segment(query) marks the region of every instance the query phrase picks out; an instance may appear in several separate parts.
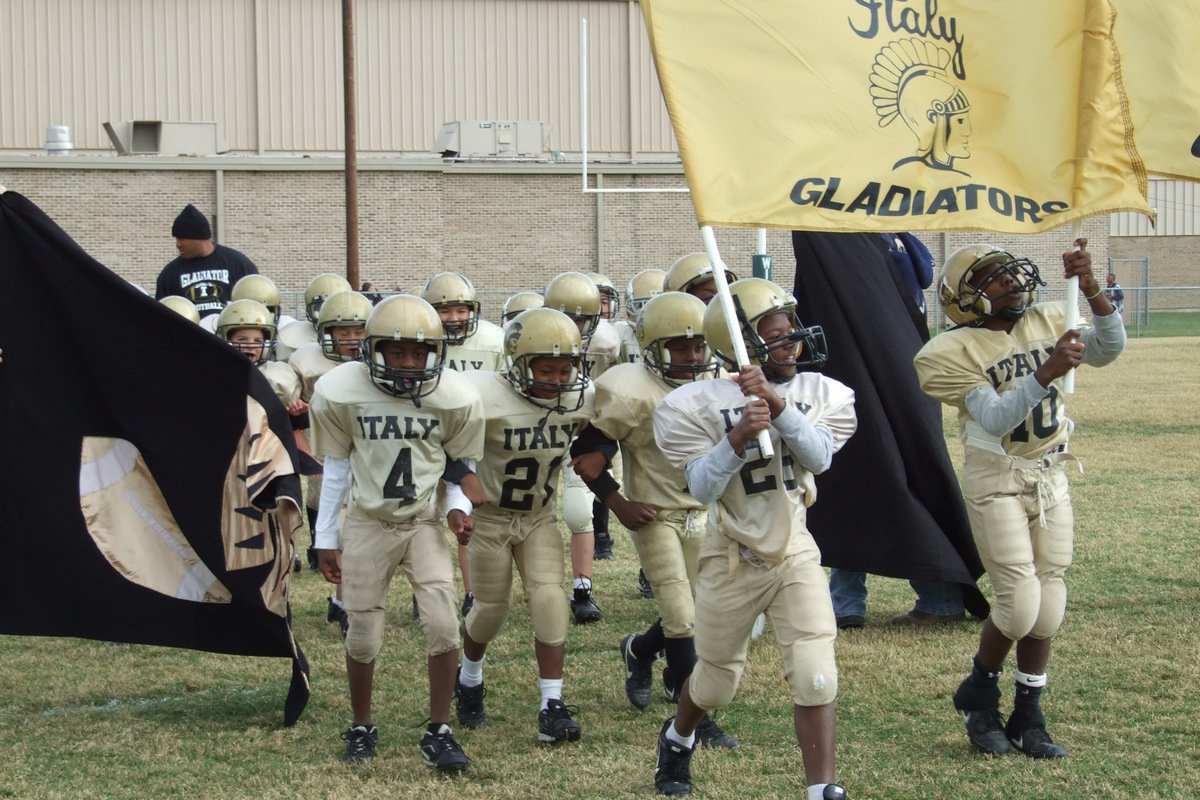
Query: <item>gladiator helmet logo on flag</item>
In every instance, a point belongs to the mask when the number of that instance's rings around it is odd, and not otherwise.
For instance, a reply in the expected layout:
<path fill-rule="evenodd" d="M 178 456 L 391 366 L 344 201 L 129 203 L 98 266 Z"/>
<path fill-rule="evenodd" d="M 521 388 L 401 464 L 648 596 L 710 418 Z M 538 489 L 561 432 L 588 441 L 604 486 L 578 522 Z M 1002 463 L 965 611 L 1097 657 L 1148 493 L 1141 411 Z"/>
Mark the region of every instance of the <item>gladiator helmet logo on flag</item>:
<path fill-rule="evenodd" d="M 895 161 L 893 169 L 912 163 L 922 163 L 931 168 L 968 174 L 955 167 L 955 160 L 970 158 L 969 140 L 972 130 L 969 101 L 950 72 L 952 54 L 944 48 L 918 38 L 907 38 L 890 43 L 877 54 L 870 75 L 870 92 L 880 127 L 887 127 L 900 118 L 917 140 L 915 153 Z"/>

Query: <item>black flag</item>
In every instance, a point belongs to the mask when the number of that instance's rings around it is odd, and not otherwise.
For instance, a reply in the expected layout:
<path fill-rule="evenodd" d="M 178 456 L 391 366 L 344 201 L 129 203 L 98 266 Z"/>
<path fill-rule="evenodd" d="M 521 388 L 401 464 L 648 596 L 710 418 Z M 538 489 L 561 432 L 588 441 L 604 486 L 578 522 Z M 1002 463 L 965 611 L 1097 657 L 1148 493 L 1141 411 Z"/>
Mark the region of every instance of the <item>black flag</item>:
<path fill-rule="evenodd" d="M 287 600 L 294 534 L 300 527 L 300 485 L 288 416 L 257 369 L 206 331 L 144 295 L 89 256 L 28 199 L 10 191 L 0 196 L 0 481 L 0 538 L 10 570 L 0 585 L 0 633 L 74 637 L 191 648 L 239 655 L 280 656 L 292 659 L 292 680 L 285 706 L 285 725 L 297 721 L 309 697 L 307 666 L 290 629 Z"/>
<path fill-rule="evenodd" d="M 854 389 L 858 428 L 825 473 L 817 476 L 818 500 L 808 512 L 808 523 L 827 566 L 901 578 L 922 578 L 963 584 L 964 605 L 975 617 L 986 617 L 989 605 L 974 582 L 984 571 L 973 540 L 959 486 L 944 443 L 940 405 L 922 392 L 911 360 L 923 344 L 915 323 L 922 319 L 889 262 L 878 234 L 793 232 L 793 245 L 797 261 L 795 287 L 798 315 L 804 324 L 824 327 L 830 354 L 822 372 Z"/>

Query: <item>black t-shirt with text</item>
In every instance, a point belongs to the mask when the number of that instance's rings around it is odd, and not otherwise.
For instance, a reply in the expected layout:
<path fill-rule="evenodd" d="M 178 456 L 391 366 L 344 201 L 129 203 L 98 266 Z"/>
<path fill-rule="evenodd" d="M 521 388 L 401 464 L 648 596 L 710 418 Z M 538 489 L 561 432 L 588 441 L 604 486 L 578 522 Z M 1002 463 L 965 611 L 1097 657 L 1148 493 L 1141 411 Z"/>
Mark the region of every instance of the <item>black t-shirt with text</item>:
<path fill-rule="evenodd" d="M 158 277 L 156 287 L 156 300 L 171 295 L 183 296 L 194 303 L 201 317 L 219 313 L 229 301 L 233 284 L 246 275 L 258 273 L 258 269 L 249 258 L 237 250 L 221 245 L 215 245 L 215 251 L 206 257 L 187 259 L 178 257 L 167 264 Z"/>

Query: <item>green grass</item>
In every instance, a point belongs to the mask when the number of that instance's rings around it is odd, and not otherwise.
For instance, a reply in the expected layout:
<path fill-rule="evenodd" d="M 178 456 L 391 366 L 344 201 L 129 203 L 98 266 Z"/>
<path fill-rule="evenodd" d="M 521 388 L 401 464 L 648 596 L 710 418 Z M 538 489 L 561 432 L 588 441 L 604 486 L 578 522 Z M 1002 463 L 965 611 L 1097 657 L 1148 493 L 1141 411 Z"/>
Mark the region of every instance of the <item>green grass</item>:
<path fill-rule="evenodd" d="M 379 661 L 374 712 L 382 733 L 376 762 L 349 769 L 338 761 L 348 710 L 340 637 L 323 619 L 327 584 L 305 571 L 294 582 L 295 629 L 312 665 L 313 698 L 300 724 L 287 730 L 279 726 L 289 670 L 286 661 L 64 639 L 0 637 L 0 798 L 431 798 L 644 798 L 652 796 L 653 740 L 672 707 L 657 698 L 649 709 L 637 712 L 624 699 L 616 644 L 625 633 L 648 625 L 655 612 L 636 592 L 633 547 L 618 529 L 616 559 L 596 566 L 597 592 L 607 618 L 598 625 L 570 630 L 565 699 L 578 704 L 585 737 L 579 744 L 549 750 L 535 744 L 536 680 L 527 614 L 519 602 L 487 658 L 489 727 L 457 734 L 473 761 L 469 775 L 451 782 L 428 775 L 415 749 L 427 707 L 423 638 L 409 618 L 409 590 L 402 578 L 393 587 L 386 642 Z M 892 629 L 886 621 L 911 606 L 911 592 L 905 582 L 872 577 L 867 627 L 839 638 L 838 773 L 854 798 L 1194 798 L 1200 796 L 1200 666 L 1200 631 L 1194 619 L 1200 603 L 1200 471 L 1195 454 L 1200 432 L 1200 338 L 1132 340 L 1127 355 L 1106 370 L 1082 370 L 1067 412 L 1079 423 L 1071 449 L 1088 467 L 1072 481 L 1078 540 L 1067 619 L 1055 645 L 1044 703 L 1053 735 L 1072 752 L 1063 763 L 1036 763 L 1019 756 L 987 759 L 971 752 L 949 698 L 968 666 L 980 628 L 971 622 L 936 630 Z M 801 797 L 803 772 L 791 728 L 791 707 L 770 633 L 754 645 L 741 692 L 719 719 L 744 745 L 737 751 L 697 754 L 693 771 L 699 798 Z M 1001 686 L 1010 703 L 1012 662 Z"/>
<path fill-rule="evenodd" d="M 1150 313 L 1148 322 L 1139 328 L 1131 322 L 1127 324 L 1127 330 L 1130 336 L 1136 336 L 1140 338 L 1153 337 L 1157 338 L 1166 337 L 1200 336 L 1200 312 L 1178 311 L 1159 311 Z"/>

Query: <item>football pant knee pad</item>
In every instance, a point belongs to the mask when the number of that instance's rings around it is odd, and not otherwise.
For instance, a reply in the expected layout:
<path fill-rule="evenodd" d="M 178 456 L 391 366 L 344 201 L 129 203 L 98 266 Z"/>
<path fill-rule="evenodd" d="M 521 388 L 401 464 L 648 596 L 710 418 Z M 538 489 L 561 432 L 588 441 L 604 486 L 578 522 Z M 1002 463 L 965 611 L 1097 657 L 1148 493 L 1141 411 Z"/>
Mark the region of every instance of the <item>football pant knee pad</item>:
<path fill-rule="evenodd" d="M 377 656 L 382 644 L 386 614 L 381 608 L 367 611 L 357 612 L 348 612 L 349 625 L 345 641 L 346 654 L 357 663 L 366 664 L 373 662 Z"/>
<path fill-rule="evenodd" d="M 560 584 L 541 584 L 533 587 L 528 593 L 528 603 L 532 626 L 536 639 L 543 644 L 556 645 L 565 642 L 569 621 L 569 604 Z"/>
<path fill-rule="evenodd" d="M 593 531 L 592 509 L 593 495 L 586 487 L 569 485 L 564 488 L 562 507 L 563 520 L 572 533 Z"/>

